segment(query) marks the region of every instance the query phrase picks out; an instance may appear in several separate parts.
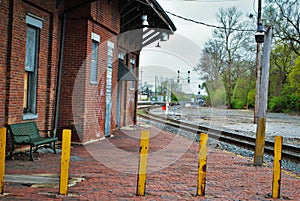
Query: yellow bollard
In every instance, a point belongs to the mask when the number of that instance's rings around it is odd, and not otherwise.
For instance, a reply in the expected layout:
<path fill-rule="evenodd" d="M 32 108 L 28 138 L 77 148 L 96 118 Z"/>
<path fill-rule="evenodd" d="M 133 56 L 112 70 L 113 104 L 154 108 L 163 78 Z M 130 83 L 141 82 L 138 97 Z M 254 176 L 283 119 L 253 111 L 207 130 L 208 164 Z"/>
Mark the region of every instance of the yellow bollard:
<path fill-rule="evenodd" d="M 266 126 L 266 119 L 264 118 L 259 118 L 258 121 L 256 135 L 256 141 L 254 157 L 254 166 L 262 166 L 264 158 L 264 150 L 265 144 Z"/>
<path fill-rule="evenodd" d="M 200 138 L 199 149 L 198 168 L 198 176 L 197 191 L 197 195 L 200 196 L 205 196 L 205 190 L 206 174 L 206 170 L 207 152 L 207 148 L 208 134 L 202 133 L 201 132 Z"/>
<path fill-rule="evenodd" d="M 5 128 L 0 128 L 0 194 L 4 194 L 4 182 L 5 166 L 5 156 L 6 140 L 6 128 L 4 127 Z"/>
<path fill-rule="evenodd" d="M 274 160 L 273 177 L 272 194 L 272 198 L 279 198 L 280 196 L 281 175 L 281 169 L 282 151 L 282 136 L 277 136 L 275 137 L 274 152 Z"/>
<path fill-rule="evenodd" d="M 143 130 L 141 134 L 140 147 L 140 154 L 139 167 L 137 185 L 137 190 L 136 194 L 140 196 L 144 196 L 145 194 L 146 178 L 147 160 L 148 155 L 149 143 L 150 132 L 147 130 Z"/>
<path fill-rule="evenodd" d="M 67 195 L 68 189 L 68 176 L 69 172 L 70 154 L 71 135 L 71 130 L 65 129 L 63 130 L 62 149 L 61 159 L 60 170 L 60 187 L 59 191 L 60 195 Z"/>

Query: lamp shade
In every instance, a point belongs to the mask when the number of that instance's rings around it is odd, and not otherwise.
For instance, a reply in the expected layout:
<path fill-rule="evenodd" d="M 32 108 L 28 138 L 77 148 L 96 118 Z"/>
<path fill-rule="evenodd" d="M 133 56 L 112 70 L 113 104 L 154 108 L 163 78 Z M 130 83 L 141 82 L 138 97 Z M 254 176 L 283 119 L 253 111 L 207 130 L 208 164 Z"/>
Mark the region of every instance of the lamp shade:
<path fill-rule="evenodd" d="M 147 20 L 147 15 L 143 15 L 141 16 L 142 22 L 142 27 L 148 27 L 149 25 L 148 21 Z"/>
<path fill-rule="evenodd" d="M 161 35 L 161 41 L 167 41 L 168 40 L 168 36 L 166 32 L 162 32 Z"/>
<path fill-rule="evenodd" d="M 262 32 L 257 32 L 255 35 L 256 44 L 257 43 L 263 43 L 264 41 L 264 33 Z"/>

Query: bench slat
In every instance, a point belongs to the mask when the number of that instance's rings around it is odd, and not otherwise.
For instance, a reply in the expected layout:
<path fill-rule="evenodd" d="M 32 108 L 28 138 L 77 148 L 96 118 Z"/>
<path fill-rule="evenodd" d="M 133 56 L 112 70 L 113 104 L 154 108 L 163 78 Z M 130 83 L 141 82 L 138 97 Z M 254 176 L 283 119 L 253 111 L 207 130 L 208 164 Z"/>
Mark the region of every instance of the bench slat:
<path fill-rule="evenodd" d="M 32 142 L 31 140 L 30 145 L 34 146 L 38 146 L 44 144 L 50 143 L 58 140 L 58 138 L 56 137 L 48 137 L 50 138 L 46 137 L 42 137 L 38 138 L 32 139 Z"/>

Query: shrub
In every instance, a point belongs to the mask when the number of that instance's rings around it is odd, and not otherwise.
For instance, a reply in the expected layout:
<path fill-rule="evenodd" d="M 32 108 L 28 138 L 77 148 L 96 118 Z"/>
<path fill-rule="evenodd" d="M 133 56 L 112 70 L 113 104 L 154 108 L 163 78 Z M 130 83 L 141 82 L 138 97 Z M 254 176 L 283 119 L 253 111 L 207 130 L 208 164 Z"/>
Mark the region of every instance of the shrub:
<path fill-rule="evenodd" d="M 287 94 L 286 92 L 285 94 L 271 98 L 269 102 L 269 108 L 271 112 L 284 112 L 286 113 L 291 112 L 295 112 L 300 113 L 300 95 L 295 93 Z"/>
<path fill-rule="evenodd" d="M 276 96 L 272 98 L 271 98 L 269 102 L 269 108 L 271 112 L 283 112 L 287 107 L 287 97 L 285 96 Z"/>
<path fill-rule="evenodd" d="M 254 108 L 255 106 L 255 90 L 254 89 L 252 90 L 248 93 L 248 108 Z"/>
<path fill-rule="evenodd" d="M 240 99 L 236 99 L 233 101 L 231 101 L 231 105 L 233 109 L 243 109 L 247 104 L 245 100 Z"/>

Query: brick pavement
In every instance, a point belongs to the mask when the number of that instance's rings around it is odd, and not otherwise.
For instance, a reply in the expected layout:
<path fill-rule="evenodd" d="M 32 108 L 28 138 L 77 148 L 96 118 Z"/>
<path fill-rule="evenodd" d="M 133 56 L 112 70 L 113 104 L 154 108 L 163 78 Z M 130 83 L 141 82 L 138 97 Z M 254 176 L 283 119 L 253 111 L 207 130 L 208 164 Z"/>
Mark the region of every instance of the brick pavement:
<path fill-rule="evenodd" d="M 58 187 L 49 186 L 37 187 L 33 185 L 16 182 L 5 182 L 4 190 L 6 196 L 0 196 L 0 200 L 118 200 L 122 201 L 129 200 L 265 200 L 274 200 L 268 197 L 272 190 L 272 165 L 268 164 L 263 167 L 252 167 L 252 158 L 246 158 L 210 147 L 208 155 L 207 168 L 206 197 L 195 197 L 197 182 L 197 161 L 199 145 L 180 136 L 151 127 L 140 124 L 132 129 L 124 129 L 114 132 L 114 137 L 89 144 L 85 146 L 79 145 L 72 145 L 71 153 L 70 178 L 83 178 L 84 180 L 69 188 L 68 196 L 58 196 Z M 6 175 L 27 174 L 29 181 L 32 175 L 59 175 L 60 154 L 38 153 L 34 156 L 39 159 L 33 162 L 28 161 L 28 156 L 17 156 L 14 161 L 6 160 Z M 136 189 L 136 175 L 138 162 L 139 138 L 142 129 L 149 129 L 151 133 L 146 190 L 146 196 L 139 197 L 135 195 Z M 281 200 L 300 200 L 300 177 L 284 171 L 282 175 Z"/>

